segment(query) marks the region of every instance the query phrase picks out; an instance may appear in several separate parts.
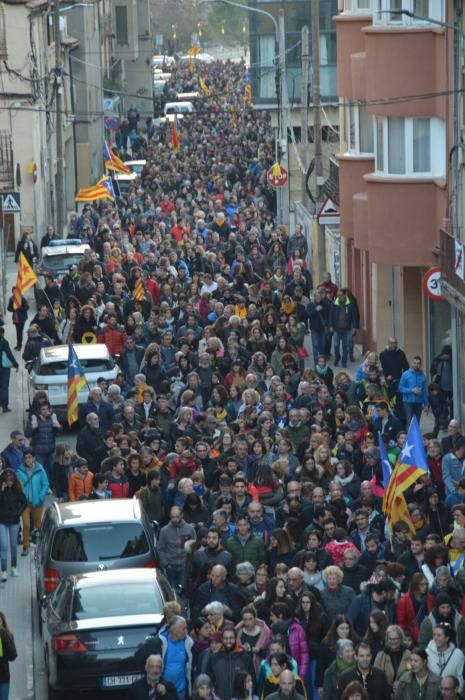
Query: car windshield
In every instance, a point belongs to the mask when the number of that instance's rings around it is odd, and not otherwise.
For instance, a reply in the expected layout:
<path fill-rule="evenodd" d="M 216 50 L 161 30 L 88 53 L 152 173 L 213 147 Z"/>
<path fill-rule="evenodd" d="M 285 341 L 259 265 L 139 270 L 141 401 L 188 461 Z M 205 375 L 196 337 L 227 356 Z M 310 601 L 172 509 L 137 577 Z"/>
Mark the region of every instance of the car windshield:
<path fill-rule="evenodd" d="M 81 254 L 77 254 L 63 253 L 65 254 L 44 255 L 42 259 L 42 266 L 50 270 L 58 271 L 62 270 L 67 271 L 70 265 L 78 265 L 82 259 L 83 255 Z"/>
<path fill-rule="evenodd" d="M 138 522 L 131 523 L 115 523 L 61 528 L 56 531 L 51 555 L 53 560 L 64 562 L 95 562 L 139 556 L 149 552 L 149 544 L 144 530 Z"/>
<path fill-rule="evenodd" d="M 127 615 L 148 614 L 163 614 L 163 607 L 164 603 L 159 589 L 156 584 L 148 582 L 131 582 L 131 584 L 108 584 L 97 586 L 85 586 L 75 589 L 73 596 L 72 615 L 72 620 L 84 620 L 102 617 L 118 617 Z"/>
<path fill-rule="evenodd" d="M 88 373 L 102 373 L 110 371 L 114 368 L 114 364 L 112 358 L 100 359 L 80 359 L 80 363 L 83 370 Z M 54 376 L 67 375 L 67 359 L 59 362 L 52 362 L 40 365 L 37 370 L 37 374 L 41 376 Z"/>

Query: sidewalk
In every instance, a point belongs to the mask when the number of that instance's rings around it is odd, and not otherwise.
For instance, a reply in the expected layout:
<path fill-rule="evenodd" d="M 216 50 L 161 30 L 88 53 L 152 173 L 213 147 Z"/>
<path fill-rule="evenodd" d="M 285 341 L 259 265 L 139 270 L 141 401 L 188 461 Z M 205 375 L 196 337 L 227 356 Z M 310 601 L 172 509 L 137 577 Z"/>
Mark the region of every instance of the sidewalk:
<path fill-rule="evenodd" d="M 0 608 L 5 614 L 9 625 L 14 636 L 18 655 L 16 660 L 10 664 L 11 679 L 10 684 L 10 700 L 21 700 L 34 697 L 33 628 L 33 607 L 36 603 L 35 598 L 35 579 L 33 553 L 26 557 L 20 557 L 21 547 L 18 547 L 18 567 L 19 575 L 16 579 L 9 577 L 7 583 L 0 583 Z"/>

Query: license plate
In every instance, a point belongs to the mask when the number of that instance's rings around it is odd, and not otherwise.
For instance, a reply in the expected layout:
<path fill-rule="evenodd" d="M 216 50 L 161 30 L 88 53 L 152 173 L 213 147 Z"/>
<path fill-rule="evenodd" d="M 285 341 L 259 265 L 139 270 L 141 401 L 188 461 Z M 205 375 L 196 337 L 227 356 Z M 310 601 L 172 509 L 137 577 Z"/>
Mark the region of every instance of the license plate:
<path fill-rule="evenodd" d="M 136 681 L 142 678 L 142 674 L 129 674 L 131 675 L 113 676 L 109 676 L 101 678 L 101 686 L 104 688 L 109 688 L 126 687 L 132 685 Z"/>

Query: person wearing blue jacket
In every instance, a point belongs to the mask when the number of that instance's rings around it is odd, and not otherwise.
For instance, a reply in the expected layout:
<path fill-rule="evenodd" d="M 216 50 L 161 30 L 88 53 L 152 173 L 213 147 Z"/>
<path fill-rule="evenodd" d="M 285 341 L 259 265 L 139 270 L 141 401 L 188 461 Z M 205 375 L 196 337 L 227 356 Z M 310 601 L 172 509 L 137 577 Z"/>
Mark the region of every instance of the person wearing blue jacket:
<path fill-rule="evenodd" d="M 459 483 L 465 476 L 463 461 L 465 457 L 465 437 L 459 437 L 452 451 L 448 453 L 443 457 L 441 465 L 442 474 L 446 493 L 446 497 L 456 494 Z"/>
<path fill-rule="evenodd" d="M 29 552 L 30 542 L 30 518 L 32 513 L 34 529 L 39 529 L 41 522 L 44 502 L 49 491 L 49 481 L 45 470 L 42 465 L 37 462 L 34 451 L 29 448 L 24 451 L 24 460 L 17 470 L 17 475 L 22 485 L 27 504 L 25 509 L 22 514 L 22 531 L 23 547 L 22 556 L 26 556 Z"/>
<path fill-rule="evenodd" d="M 407 426 L 408 426 L 413 415 L 417 417 L 418 422 L 420 422 L 423 409 L 429 411 L 429 402 L 427 388 L 427 380 L 425 375 L 421 368 L 421 358 L 418 356 L 413 357 L 410 369 L 403 372 L 400 379 L 398 390 L 403 399 L 404 419 Z"/>
<path fill-rule="evenodd" d="M 350 346 L 350 342 L 353 331 L 356 327 L 356 315 L 354 306 L 347 294 L 347 290 L 342 288 L 338 290 L 336 300 L 331 304 L 329 316 L 330 331 L 333 333 L 334 342 L 335 366 L 339 365 L 341 359 L 340 348 L 342 343 L 342 366 L 346 369 Z"/>

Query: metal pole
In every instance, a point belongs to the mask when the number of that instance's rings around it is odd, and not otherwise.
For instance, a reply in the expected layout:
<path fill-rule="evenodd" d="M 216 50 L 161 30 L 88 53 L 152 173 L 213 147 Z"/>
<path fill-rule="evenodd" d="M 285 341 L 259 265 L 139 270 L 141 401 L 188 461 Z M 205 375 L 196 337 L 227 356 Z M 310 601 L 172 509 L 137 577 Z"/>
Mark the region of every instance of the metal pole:
<path fill-rule="evenodd" d="M 302 161 L 306 171 L 309 163 L 308 116 L 309 116 L 308 101 L 309 70 L 310 64 L 310 55 L 309 28 L 305 25 L 302 29 L 302 69 L 301 92 L 301 141 Z M 308 208 L 308 195 L 304 178 L 302 178 L 301 199 L 305 207 Z"/>
<path fill-rule="evenodd" d="M 278 45 L 279 105 L 279 137 L 280 165 L 288 171 L 289 170 L 288 163 L 287 123 L 288 114 L 287 107 L 286 72 L 285 35 L 285 28 L 284 11 L 280 9 L 278 24 Z M 289 222 L 289 177 L 286 184 L 278 189 L 278 223 L 288 226 Z"/>
<path fill-rule="evenodd" d="M 63 72 L 61 56 L 60 4 L 59 0 L 54 0 L 53 13 L 53 19 L 55 46 L 55 86 L 56 94 L 55 98 L 56 102 L 56 184 L 55 188 L 56 204 L 56 228 L 58 236 L 62 237 L 64 234 L 65 221 L 64 210 L 65 204 L 64 181 L 63 133 Z"/>
<path fill-rule="evenodd" d="M 313 119 L 316 189 L 317 213 L 322 200 L 322 186 L 324 182 L 323 172 L 322 153 L 321 114 L 320 68 L 320 54 L 319 50 L 320 36 L 319 9 L 319 0 L 312 0 L 311 10 L 312 30 L 312 81 L 313 107 L 314 121 Z M 325 244 L 325 231 L 323 226 L 318 223 L 318 259 L 319 275 L 321 276 L 325 270 L 326 265 Z"/>

